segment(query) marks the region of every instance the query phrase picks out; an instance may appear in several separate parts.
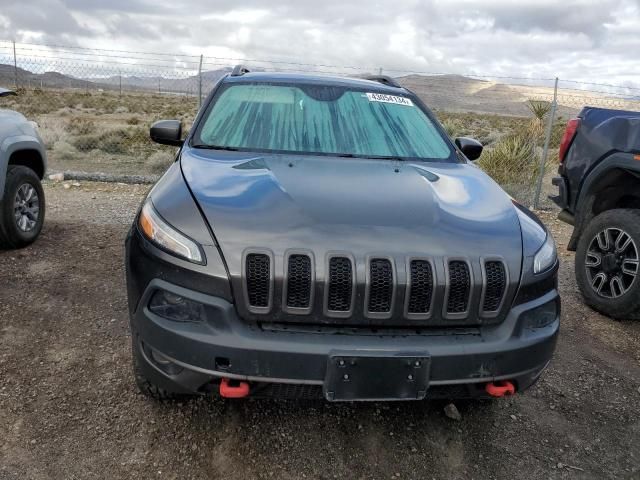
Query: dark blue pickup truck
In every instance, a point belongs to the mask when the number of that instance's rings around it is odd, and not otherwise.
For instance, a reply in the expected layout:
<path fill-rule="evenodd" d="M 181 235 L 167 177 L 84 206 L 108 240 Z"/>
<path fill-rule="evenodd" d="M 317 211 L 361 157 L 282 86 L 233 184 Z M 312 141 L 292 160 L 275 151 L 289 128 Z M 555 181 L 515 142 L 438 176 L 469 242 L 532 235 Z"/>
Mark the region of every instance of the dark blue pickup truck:
<path fill-rule="evenodd" d="M 623 319 L 640 318 L 640 281 L 638 275 L 640 244 L 640 112 L 634 112 L 585 107 L 576 118 L 569 120 L 559 150 L 560 163 L 559 174 L 553 181 L 560 191 L 552 199 L 561 208 L 560 219 L 575 226 L 568 248 L 576 252 L 575 268 L 578 285 L 587 303 L 597 310 L 614 318 Z"/>

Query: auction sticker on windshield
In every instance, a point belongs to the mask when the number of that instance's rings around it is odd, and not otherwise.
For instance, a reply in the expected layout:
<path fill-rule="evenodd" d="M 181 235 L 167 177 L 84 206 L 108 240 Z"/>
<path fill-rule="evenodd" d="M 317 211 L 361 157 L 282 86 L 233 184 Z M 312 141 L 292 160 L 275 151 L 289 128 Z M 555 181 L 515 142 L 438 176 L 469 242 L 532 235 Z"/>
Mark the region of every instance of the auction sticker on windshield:
<path fill-rule="evenodd" d="M 367 97 L 370 102 L 377 102 L 390 103 L 408 106 L 413 106 L 412 101 L 408 98 L 404 97 L 385 94 L 377 93 L 366 93 Z"/>

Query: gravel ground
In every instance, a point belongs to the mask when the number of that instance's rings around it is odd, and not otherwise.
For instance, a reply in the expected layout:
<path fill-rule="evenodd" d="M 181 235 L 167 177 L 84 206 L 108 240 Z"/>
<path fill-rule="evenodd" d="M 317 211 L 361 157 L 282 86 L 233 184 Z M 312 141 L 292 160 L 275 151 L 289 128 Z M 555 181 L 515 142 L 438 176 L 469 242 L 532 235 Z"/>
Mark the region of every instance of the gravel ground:
<path fill-rule="evenodd" d="M 66 189 L 60 184 L 45 186 L 49 206 L 46 226 L 38 243 L 22 251 L 0 251 L 0 479 L 90 478 L 249 478 L 308 479 L 551 478 L 640 478 L 640 322 L 616 322 L 593 312 L 581 303 L 572 271 L 572 254 L 564 252 L 570 228 L 545 215 L 562 252 L 560 282 L 563 299 L 563 326 L 555 358 L 541 381 L 524 395 L 498 401 L 457 403 L 462 419 L 458 422 L 444 415 L 445 402 L 341 404 L 264 400 L 226 401 L 210 398 L 175 404 L 156 404 L 137 393 L 130 370 L 130 345 L 123 271 L 123 238 L 147 186 L 84 184 Z"/>

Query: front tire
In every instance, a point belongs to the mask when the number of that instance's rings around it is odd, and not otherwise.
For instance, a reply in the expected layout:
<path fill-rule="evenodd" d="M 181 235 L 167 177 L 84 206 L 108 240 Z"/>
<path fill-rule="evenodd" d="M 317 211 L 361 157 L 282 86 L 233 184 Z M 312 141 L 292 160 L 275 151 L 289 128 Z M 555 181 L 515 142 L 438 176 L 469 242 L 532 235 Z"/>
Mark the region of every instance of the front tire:
<path fill-rule="evenodd" d="M 616 319 L 640 319 L 640 210 L 630 209 L 614 209 L 602 213 L 592 219 L 580 236 L 575 258 L 575 270 L 578 286 L 587 304 L 599 312 Z"/>
<path fill-rule="evenodd" d="M 0 205 L 0 247 L 9 248 L 23 248 L 34 242 L 41 232 L 45 215 L 45 196 L 40 180 L 34 171 L 24 166 L 8 166 L 3 196 Z"/>

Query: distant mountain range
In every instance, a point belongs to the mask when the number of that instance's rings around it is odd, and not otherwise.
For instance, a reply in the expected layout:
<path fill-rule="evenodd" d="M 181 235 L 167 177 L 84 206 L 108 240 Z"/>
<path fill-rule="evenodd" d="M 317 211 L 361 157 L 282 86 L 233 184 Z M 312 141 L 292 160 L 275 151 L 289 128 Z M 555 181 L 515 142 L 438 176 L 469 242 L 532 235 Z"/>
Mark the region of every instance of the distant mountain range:
<path fill-rule="evenodd" d="M 551 100 L 553 92 L 552 88 L 508 84 L 476 79 L 459 75 L 409 75 L 395 78 L 402 85 L 410 89 L 423 99 L 428 106 L 435 110 L 443 110 L 455 112 L 473 112 L 508 115 L 530 116 L 526 103 L 529 98 Z M 182 78 L 172 78 L 161 76 L 112 75 L 107 77 L 77 77 L 56 72 L 34 73 L 18 67 L 18 85 L 30 88 L 42 87 L 60 89 L 65 88 L 118 91 L 122 85 L 122 91 L 154 92 L 197 95 L 198 91 L 198 75 L 192 75 Z M 230 72 L 231 68 L 220 69 L 203 72 L 203 94 L 207 94 L 216 82 L 224 75 Z M 0 64 L 0 86 L 11 88 L 15 85 L 14 65 Z M 558 113 L 562 115 L 569 115 L 577 111 L 578 105 L 561 105 Z"/>
<path fill-rule="evenodd" d="M 65 88 L 119 90 L 121 85 L 123 90 L 132 91 L 144 91 L 197 94 L 198 90 L 198 75 L 192 75 L 181 78 L 172 78 L 161 76 L 153 76 L 147 77 L 131 75 L 113 75 L 106 77 L 77 77 L 56 72 L 34 73 L 19 67 L 17 69 L 18 85 L 27 88 Z M 216 70 L 203 72 L 203 92 L 207 93 L 219 78 L 230 72 L 232 68 L 223 68 Z M 13 65 L 0 64 L 0 86 L 10 88 L 15 86 L 15 71 Z"/>

